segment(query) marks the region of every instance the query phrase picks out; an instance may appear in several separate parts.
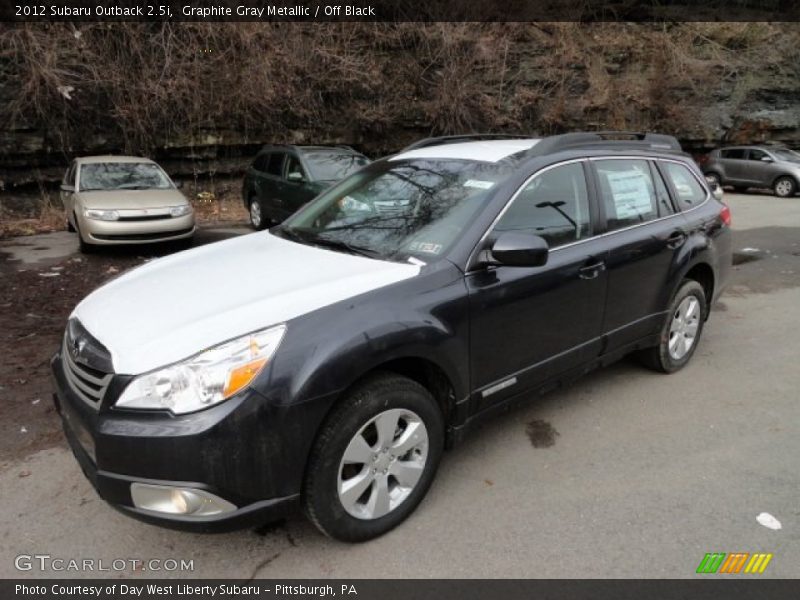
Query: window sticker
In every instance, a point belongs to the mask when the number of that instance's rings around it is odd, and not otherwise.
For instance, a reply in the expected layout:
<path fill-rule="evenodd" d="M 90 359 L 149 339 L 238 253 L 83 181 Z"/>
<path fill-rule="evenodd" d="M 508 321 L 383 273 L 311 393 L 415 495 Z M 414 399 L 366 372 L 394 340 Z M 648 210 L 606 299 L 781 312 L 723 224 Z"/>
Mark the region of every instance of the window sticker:
<path fill-rule="evenodd" d="M 482 180 L 469 179 L 464 182 L 463 187 L 475 188 L 482 189 L 486 190 L 492 188 L 495 184 L 495 182 Z"/>
<path fill-rule="evenodd" d="M 647 176 L 636 169 L 623 172 L 605 172 L 611 190 L 617 219 L 637 218 L 641 215 L 652 212 L 652 205 Z"/>
<path fill-rule="evenodd" d="M 431 254 L 437 255 L 441 252 L 443 248 L 442 244 L 435 243 L 429 242 L 414 242 L 410 244 L 409 248 L 411 251 Z"/>

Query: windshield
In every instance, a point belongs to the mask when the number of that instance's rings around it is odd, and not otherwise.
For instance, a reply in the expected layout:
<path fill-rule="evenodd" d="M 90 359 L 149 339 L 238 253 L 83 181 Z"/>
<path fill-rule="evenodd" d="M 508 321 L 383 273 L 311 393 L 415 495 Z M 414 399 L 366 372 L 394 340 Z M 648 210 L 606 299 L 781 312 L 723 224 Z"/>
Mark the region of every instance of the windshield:
<path fill-rule="evenodd" d="M 389 260 L 408 260 L 411 256 L 428 263 L 442 256 L 456 241 L 464 228 L 484 205 L 496 185 L 511 169 L 511 162 L 489 163 L 461 160 L 416 159 L 405 161 L 387 161 L 355 174 L 323 194 L 285 222 L 278 231 L 282 236 L 306 243 L 320 245 Z"/>
<path fill-rule="evenodd" d="M 168 189 L 173 187 L 168 177 L 158 165 L 151 163 L 132 163 L 110 162 L 108 163 L 91 163 L 82 165 L 80 171 L 80 191 L 105 190 L 113 190 Z"/>
<path fill-rule="evenodd" d="M 363 166 L 369 164 L 369 160 L 364 156 L 356 154 L 340 152 L 322 152 L 318 151 L 306 154 L 305 158 L 312 175 L 313 179 L 323 181 L 337 181 L 342 179 L 349 175 Z"/>
<path fill-rule="evenodd" d="M 794 151 L 786 149 L 774 149 L 770 151 L 780 160 L 784 160 L 789 161 L 796 162 L 800 161 L 800 154 Z"/>

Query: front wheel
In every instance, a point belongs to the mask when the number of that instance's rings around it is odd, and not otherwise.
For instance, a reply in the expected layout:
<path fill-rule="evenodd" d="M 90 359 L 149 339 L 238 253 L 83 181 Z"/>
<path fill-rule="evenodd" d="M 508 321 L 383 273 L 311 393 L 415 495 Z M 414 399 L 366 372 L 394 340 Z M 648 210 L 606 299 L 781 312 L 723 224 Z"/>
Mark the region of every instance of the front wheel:
<path fill-rule="evenodd" d="M 326 535 L 343 541 L 356 542 L 368 540 L 388 532 L 411 514 L 425 495 L 434 477 L 444 447 L 444 425 L 441 412 L 435 400 L 425 388 L 410 379 L 387 373 L 370 378 L 351 392 L 326 421 L 314 446 L 307 470 L 303 498 L 305 512 L 313 523 Z"/>
<path fill-rule="evenodd" d="M 640 355 L 643 362 L 649 367 L 665 373 L 672 373 L 682 368 L 688 363 L 695 351 L 703 328 L 707 307 L 707 301 L 704 288 L 696 281 L 686 279 L 679 289 L 671 304 L 661 332 L 659 345 L 643 350 Z"/>
<path fill-rule="evenodd" d="M 264 215 L 261 203 L 257 198 L 251 198 L 249 204 L 249 215 L 251 226 L 256 230 L 263 230 L 266 226 L 267 220 Z"/>
<path fill-rule="evenodd" d="M 784 176 L 777 179 L 774 184 L 773 187 L 774 194 L 779 197 L 789 197 L 794 195 L 797 189 L 797 185 L 794 179 L 788 176 Z"/>

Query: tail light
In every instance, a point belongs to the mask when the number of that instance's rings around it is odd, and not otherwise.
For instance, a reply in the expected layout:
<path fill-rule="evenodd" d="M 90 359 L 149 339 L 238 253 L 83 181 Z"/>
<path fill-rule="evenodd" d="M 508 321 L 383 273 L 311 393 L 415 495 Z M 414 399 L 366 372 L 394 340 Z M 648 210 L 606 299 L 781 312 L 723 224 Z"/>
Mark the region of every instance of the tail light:
<path fill-rule="evenodd" d="M 728 205 L 723 204 L 723 206 L 719 214 L 720 219 L 721 219 L 725 226 L 730 226 L 732 222 L 731 212 Z"/>

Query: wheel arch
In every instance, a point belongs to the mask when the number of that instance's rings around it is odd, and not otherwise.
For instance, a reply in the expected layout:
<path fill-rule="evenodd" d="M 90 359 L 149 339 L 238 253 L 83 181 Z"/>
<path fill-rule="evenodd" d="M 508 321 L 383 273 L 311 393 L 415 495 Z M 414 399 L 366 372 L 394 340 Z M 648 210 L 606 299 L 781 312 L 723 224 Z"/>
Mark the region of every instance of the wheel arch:
<path fill-rule="evenodd" d="M 706 319 L 710 311 L 710 307 L 714 297 L 715 285 L 715 276 L 714 271 L 710 264 L 703 262 L 698 262 L 688 269 L 684 277 L 686 279 L 690 279 L 696 281 L 702 286 L 706 296 Z"/>

